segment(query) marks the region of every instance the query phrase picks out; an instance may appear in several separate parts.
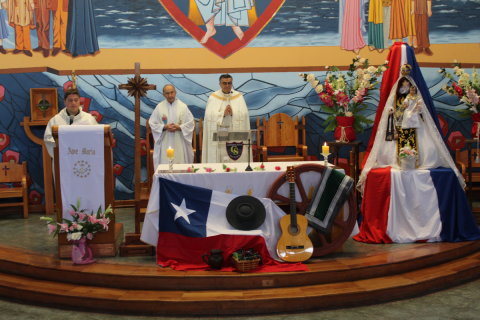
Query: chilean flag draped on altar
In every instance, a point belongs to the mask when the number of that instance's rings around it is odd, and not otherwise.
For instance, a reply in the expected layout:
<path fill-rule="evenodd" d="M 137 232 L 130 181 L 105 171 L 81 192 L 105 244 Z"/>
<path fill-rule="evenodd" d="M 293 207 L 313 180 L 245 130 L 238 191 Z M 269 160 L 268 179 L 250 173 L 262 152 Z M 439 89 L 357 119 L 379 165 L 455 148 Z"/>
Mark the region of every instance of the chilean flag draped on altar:
<path fill-rule="evenodd" d="M 446 241 L 450 242 L 480 240 L 480 231 L 475 222 L 464 191 L 458 180 L 455 172 L 450 168 L 421 169 L 404 172 L 387 167 L 372 169 L 368 174 L 365 185 L 361 211 L 363 219 L 359 234 L 354 237 L 355 240 L 368 243 L 405 243 L 419 241 Z M 408 63 L 412 68 L 410 76 L 415 82 L 427 108 L 440 134 L 444 139 L 432 99 L 415 57 L 413 49 L 405 43 L 395 42 L 392 47 L 387 57 L 389 69 L 384 73 L 381 86 L 380 99 L 372 132 L 362 167 L 366 162 L 374 144 L 377 131 L 386 103 L 393 87 L 401 75 L 400 70 L 403 63 Z"/>
<path fill-rule="evenodd" d="M 158 226 L 157 261 L 160 266 L 167 267 L 177 270 L 208 270 L 209 266 L 201 258 L 212 249 L 223 249 L 224 264 L 220 271 L 235 271 L 230 259 L 233 252 L 243 249 L 253 249 L 261 255 L 263 264 L 251 272 L 256 272 L 308 271 L 307 266 L 301 263 L 290 263 L 282 262 L 276 252 L 276 246 L 281 234 L 279 223 L 280 219 L 286 214 L 270 199 L 257 198 L 266 208 L 266 218 L 262 225 L 256 230 L 244 231 L 233 228 L 226 219 L 226 209 L 229 203 L 238 196 L 188 185 L 165 179 L 159 177 L 160 189 L 160 198 Z"/>

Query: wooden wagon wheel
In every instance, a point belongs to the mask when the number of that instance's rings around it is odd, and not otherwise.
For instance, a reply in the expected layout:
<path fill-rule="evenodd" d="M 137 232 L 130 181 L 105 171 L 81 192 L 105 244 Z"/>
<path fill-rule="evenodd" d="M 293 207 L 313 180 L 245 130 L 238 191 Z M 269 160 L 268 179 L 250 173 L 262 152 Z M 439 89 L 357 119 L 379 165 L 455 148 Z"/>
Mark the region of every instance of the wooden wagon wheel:
<path fill-rule="evenodd" d="M 342 232 L 337 238 L 330 242 L 327 239 L 324 234 L 317 231 L 316 232 L 322 246 L 315 248 L 312 257 L 317 257 L 325 255 L 334 251 L 342 245 L 348 239 L 351 234 L 356 222 L 356 207 L 355 190 L 352 188 L 348 198 L 349 215 L 347 221 L 334 220 L 333 224 L 341 228 Z M 296 184 L 301 197 L 301 201 L 296 201 L 297 214 L 305 214 L 307 208 L 310 203 L 300 176 L 301 173 L 308 172 L 318 172 L 322 174 L 326 168 L 322 165 L 316 164 L 305 164 L 301 165 L 295 166 Z M 286 177 L 286 173 L 283 173 L 272 185 L 267 195 L 272 201 L 276 200 L 284 203 L 288 203 L 291 201 L 286 197 L 278 194 L 278 191 L 283 184 L 287 182 Z"/>

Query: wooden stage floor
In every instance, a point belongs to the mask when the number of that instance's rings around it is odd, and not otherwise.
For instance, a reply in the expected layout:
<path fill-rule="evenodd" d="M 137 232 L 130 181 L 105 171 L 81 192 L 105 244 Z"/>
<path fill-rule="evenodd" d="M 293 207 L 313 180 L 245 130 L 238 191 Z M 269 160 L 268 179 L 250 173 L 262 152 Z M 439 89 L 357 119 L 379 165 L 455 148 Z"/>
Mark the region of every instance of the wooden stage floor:
<path fill-rule="evenodd" d="M 209 316 L 249 314 L 268 314 L 348 307 L 406 298 L 454 286 L 480 276 L 480 242 L 376 245 L 347 241 L 344 253 L 334 254 L 308 261 L 309 272 L 285 273 L 266 273 L 186 272 L 157 267 L 154 257 L 102 258 L 93 265 L 75 266 L 68 260 L 57 259 L 57 241 L 49 236 L 43 222 L 39 220 L 39 215 L 32 214 L 28 220 L 4 216 L 0 220 L 0 296 L 31 302 L 65 307 L 88 306 L 103 312 L 139 314 Z M 133 209 L 118 209 L 117 222 L 124 223 L 125 232 L 133 232 Z"/>

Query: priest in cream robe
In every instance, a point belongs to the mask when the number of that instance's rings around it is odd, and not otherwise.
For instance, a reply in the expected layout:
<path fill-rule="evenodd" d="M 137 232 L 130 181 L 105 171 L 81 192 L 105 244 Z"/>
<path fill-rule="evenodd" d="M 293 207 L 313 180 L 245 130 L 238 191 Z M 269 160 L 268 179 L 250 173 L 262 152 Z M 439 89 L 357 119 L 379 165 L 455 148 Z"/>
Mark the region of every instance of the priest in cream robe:
<path fill-rule="evenodd" d="M 63 109 L 49 121 L 44 135 L 44 139 L 47 150 L 53 161 L 54 155 L 55 140 L 52 135 L 52 126 L 57 125 L 98 125 L 96 119 L 90 114 L 82 111 L 82 109 L 80 106 L 80 94 L 76 89 L 70 88 L 65 92 L 64 97 L 64 102 L 66 107 Z"/>
<path fill-rule="evenodd" d="M 157 105 L 150 118 L 149 123 L 155 141 L 153 159 L 155 169 L 161 164 L 168 164 L 167 153 L 167 149 L 170 147 L 174 149 L 174 163 L 193 163 L 193 150 L 192 145 L 193 133 L 195 129 L 195 120 L 187 105 L 176 98 L 176 91 L 174 86 L 169 84 L 163 87 L 163 94 L 166 99 Z"/>
<path fill-rule="evenodd" d="M 205 119 L 202 149 L 202 163 L 217 163 L 217 150 L 213 143 L 212 138 L 213 132 L 217 131 L 220 125 L 228 127 L 230 131 L 250 130 L 250 120 L 246 104 L 242 94 L 232 89 L 233 79 L 231 75 L 225 74 L 220 76 L 220 83 L 221 89 L 211 94 L 207 102 L 204 119 Z"/>

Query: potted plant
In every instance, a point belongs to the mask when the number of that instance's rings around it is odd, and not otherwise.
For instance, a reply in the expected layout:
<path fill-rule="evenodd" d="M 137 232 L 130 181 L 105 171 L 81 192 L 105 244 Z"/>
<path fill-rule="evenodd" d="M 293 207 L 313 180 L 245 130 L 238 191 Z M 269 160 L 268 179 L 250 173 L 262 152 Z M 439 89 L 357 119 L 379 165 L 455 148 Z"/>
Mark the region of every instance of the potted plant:
<path fill-rule="evenodd" d="M 373 90 L 379 90 L 375 87 L 378 83 L 377 79 L 387 68 L 388 61 L 378 67 L 370 66 L 368 60 L 357 56 L 353 61 L 346 73 L 347 77 L 335 66 L 331 68 L 327 66 L 327 73 L 325 81 L 323 84 L 312 74 L 299 73 L 300 76 L 314 88 L 320 99 L 323 103 L 321 106 L 322 110 L 329 114 L 324 123 L 326 125 L 325 132 L 335 131 L 335 139 L 339 142 L 348 142 L 356 140 L 356 133 L 364 133 L 363 123 L 368 126 L 374 122 L 361 114 L 368 107 L 364 103 Z"/>
<path fill-rule="evenodd" d="M 403 171 L 414 170 L 416 166 L 417 156 L 417 151 L 413 149 L 411 149 L 411 147 L 408 142 L 407 142 L 406 146 L 400 149 L 399 155 L 398 155 L 400 162 L 402 172 Z"/>

